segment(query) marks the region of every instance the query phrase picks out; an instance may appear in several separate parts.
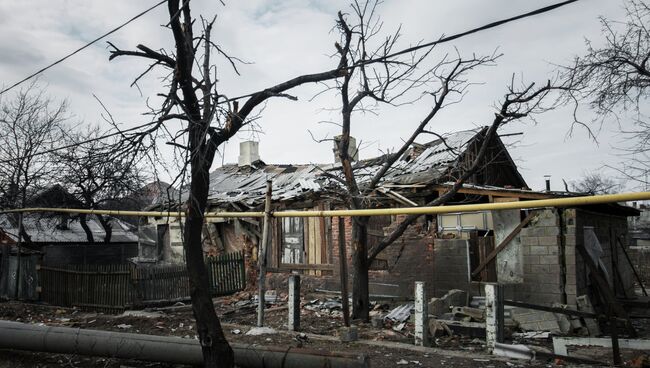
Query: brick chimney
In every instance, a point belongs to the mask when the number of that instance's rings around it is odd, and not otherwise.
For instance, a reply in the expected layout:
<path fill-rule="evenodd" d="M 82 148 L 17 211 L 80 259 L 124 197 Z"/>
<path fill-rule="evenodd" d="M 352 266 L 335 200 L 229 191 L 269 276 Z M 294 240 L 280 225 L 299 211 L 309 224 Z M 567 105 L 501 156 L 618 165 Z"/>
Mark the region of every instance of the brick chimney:
<path fill-rule="evenodd" d="M 244 141 L 240 143 L 240 153 L 238 159 L 238 166 L 250 166 L 254 162 L 260 160 L 259 151 L 259 142 L 253 141 Z"/>
<path fill-rule="evenodd" d="M 352 161 L 358 161 L 358 151 L 356 143 L 356 139 L 354 137 L 350 136 L 349 140 L 348 153 Z M 338 152 L 338 145 L 340 141 L 341 137 L 340 135 L 334 137 L 334 141 L 333 150 L 334 155 L 335 163 L 340 163 L 340 158 Z"/>

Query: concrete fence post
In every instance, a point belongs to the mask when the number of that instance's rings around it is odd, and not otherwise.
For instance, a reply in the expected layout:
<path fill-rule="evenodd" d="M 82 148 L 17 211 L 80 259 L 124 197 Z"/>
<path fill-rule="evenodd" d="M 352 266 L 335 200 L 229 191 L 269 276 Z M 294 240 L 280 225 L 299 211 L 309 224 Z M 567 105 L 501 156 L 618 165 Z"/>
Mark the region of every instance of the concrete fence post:
<path fill-rule="evenodd" d="M 428 346 L 429 339 L 428 322 L 428 308 L 425 287 L 425 282 L 419 281 L 415 283 L 415 345 L 420 346 Z"/>
<path fill-rule="evenodd" d="M 300 276 L 296 274 L 289 275 L 288 286 L 289 284 L 288 302 L 288 329 L 291 331 L 298 331 L 300 327 Z"/>
<path fill-rule="evenodd" d="M 486 344 L 489 351 L 495 350 L 496 343 L 502 343 L 504 339 L 504 306 L 503 302 L 504 298 L 503 293 L 503 286 L 495 283 L 489 283 L 485 285 L 486 326 Z"/>

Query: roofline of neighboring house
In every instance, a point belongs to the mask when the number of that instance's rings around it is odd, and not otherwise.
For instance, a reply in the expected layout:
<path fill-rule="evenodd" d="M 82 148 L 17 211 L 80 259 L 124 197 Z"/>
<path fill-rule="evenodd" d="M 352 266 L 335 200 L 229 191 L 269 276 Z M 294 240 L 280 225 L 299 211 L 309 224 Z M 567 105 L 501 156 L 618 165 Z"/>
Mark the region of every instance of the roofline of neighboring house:
<path fill-rule="evenodd" d="M 590 195 L 586 193 L 560 192 L 555 191 L 543 192 L 529 190 L 525 189 L 509 188 L 504 188 L 489 186 L 483 186 L 467 184 L 459 189 L 457 193 L 464 194 L 469 194 L 509 198 L 517 198 L 521 200 L 551 199 L 553 198 L 582 197 Z M 601 213 L 608 213 L 626 216 L 640 216 L 639 209 L 626 205 L 617 203 L 608 203 L 610 204 L 591 205 L 575 207 L 570 208 L 580 208 Z M 449 183 L 438 184 L 431 187 L 441 191 L 446 190 L 452 187 L 454 183 Z"/>

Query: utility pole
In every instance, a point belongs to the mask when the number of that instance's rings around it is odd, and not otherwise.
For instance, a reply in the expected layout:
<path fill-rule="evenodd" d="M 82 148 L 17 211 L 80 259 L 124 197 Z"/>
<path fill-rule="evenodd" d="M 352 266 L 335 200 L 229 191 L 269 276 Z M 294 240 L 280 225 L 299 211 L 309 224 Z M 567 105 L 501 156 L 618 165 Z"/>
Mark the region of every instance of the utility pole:
<path fill-rule="evenodd" d="M 259 249 L 258 256 L 259 272 L 258 295 L 258 311 L 257 326 L 261 328 L 264 324 L 265 292 L 266 257 L 267 249 L 267 245 L 269 237 L 271 214 L 272 180 L 267 180 L 263 227 L 262 240 Z"/>

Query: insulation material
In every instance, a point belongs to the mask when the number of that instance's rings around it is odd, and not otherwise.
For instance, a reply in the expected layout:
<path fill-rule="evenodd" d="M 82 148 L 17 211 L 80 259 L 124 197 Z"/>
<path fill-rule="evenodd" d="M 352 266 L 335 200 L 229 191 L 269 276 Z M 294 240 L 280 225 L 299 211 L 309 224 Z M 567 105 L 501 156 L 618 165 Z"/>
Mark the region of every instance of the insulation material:
<path fill-rule="evenodd" d="M 506 283 L 515 284 L 524 282 L 524 275 L 523 264 L 524 266 L 523 251 L 520 241 L 520 237 L 516 236 L 505 248 L 498 253 L 496 258 L 497 272 L 497 279 L 499 283 Z M 520 210 L 504 210 L 502 211 L 492 211 L 492 217 L 494 225 L 495 244 L 500 244 L 520 223 Z"/>

